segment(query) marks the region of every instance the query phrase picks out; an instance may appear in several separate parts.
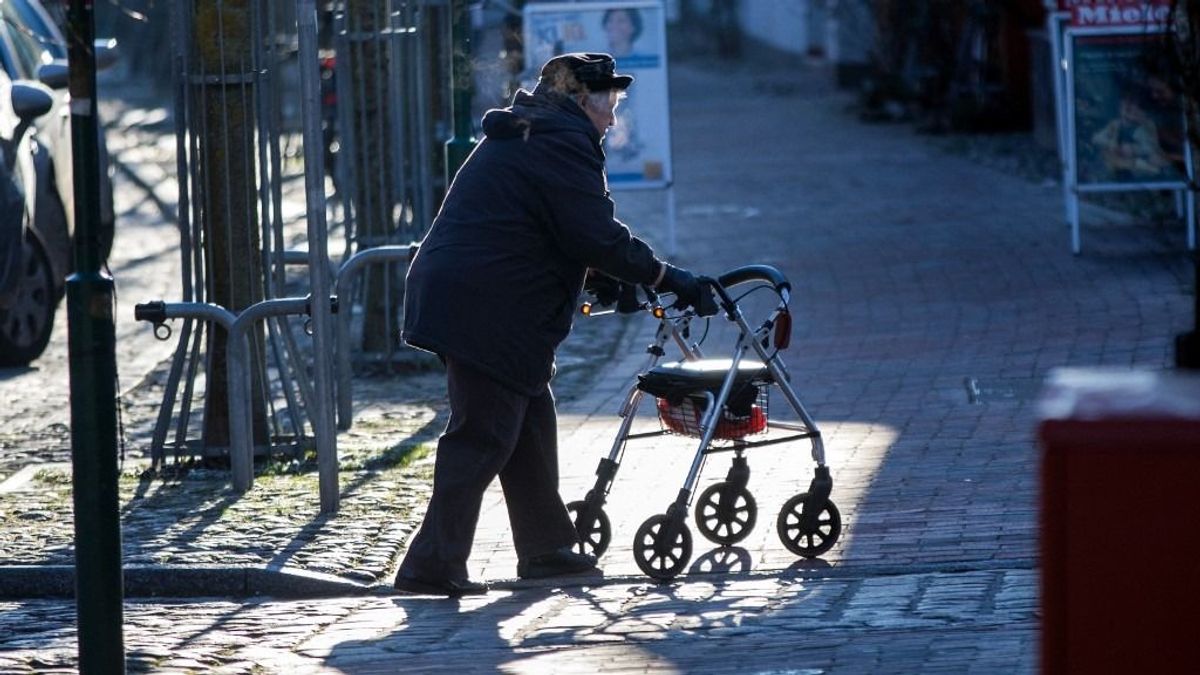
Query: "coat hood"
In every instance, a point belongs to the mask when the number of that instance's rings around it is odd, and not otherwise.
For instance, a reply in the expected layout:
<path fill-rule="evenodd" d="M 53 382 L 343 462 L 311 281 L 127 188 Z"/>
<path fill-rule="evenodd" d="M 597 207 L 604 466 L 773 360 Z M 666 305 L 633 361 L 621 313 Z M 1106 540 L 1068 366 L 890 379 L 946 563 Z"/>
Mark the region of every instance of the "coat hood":
<path fill-rule="evenodd" d="M 482 122 L 483 131 L 489 138 L 500 139 L 527 137 L 534 134 L 573 131 L 585 134 L 598 147 L 601 138 L 589 119 L 580 107 L 568 96 L 554 92 L 540 92 L 532 93 L 520 89 L 510 107 L 490 110 L 484 116 Z"/>

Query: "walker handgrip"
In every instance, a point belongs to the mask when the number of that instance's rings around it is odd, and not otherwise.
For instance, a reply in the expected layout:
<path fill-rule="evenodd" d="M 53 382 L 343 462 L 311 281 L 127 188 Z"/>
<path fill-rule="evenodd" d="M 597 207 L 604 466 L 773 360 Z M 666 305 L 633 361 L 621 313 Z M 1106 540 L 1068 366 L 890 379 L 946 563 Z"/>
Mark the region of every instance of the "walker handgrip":
<path fill-rule="evenodd" d="M 717 280 L 721 287 L 726 288 L 752 281 L 765 281 L 771 283 L 779 292 L 790 291 L 791 285 L 785 275 L 776 268 L 768 265 L 758 264 L 753 264 L 730 270 L 719 276 Z"/>

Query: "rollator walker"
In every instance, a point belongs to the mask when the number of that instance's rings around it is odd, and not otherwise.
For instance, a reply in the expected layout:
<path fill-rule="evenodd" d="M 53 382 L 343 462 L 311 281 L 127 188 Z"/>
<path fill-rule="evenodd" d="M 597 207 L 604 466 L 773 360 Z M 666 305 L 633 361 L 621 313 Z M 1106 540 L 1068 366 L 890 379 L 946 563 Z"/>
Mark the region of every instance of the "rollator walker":
<path fill-rule="evenodd" d="M 841 516 L 830 496 L 832 484 L 820 432 L 795 393 L 780 352 L 789 346 L 791 332 L 790 283 L 778 269 L 765 265 L 749 265 L 731 270 L 716 278 L 700 277 L 700 282 L 712 290 L 719 307 L 712 307 L 709 294 L 699 308 L 675 312 L 666 307 L 649 287 L 641 289 L 647 300 L 639 302 L 635 287 L 622 285 L 615 291 L 617 312 L 649 311 L 659 322 L 654 340 L 647 348 L 648 358 L 621 404 L 619 429 L 608 456 L 600 460 L 594 485 L 583 499 L 567 505 L 579 537 L 579 551 L 602 557 L 611 542 L 611 525 L 604 508 L 628 443 L 670 434 L 700 439 L 682 487 L 663 513 L 651 516 L 637 529 L 633 546 L 634 559 L 642 572 L 658 580 L 669 580 L 682 572 L 692 556 L 692 535 L 686 520 L 706 457 L 719 452 L 733 452 L 732 463 L 723 481 L 712 484 L 694 500 L 695 525 L 703 536 L 720 546 L 731 546 L 747 537 L 757 522 L 757 503 L 747 487 L 751 472 L 745 454 L 748 449 L 807 440 L 816 466 L 808 490 L 786 500 L 778 515 L 775 528 L 784 546 L 794 554 L 812 559 L 830 550 L 841 534 Z M 689 344 L 693 321 L 718 310 L 739 332 L 730 358 L 706 358 L 696 343 Z M 741 299 L 758 290 L 773 290 L 779 301 L 758 326 L 753 328 L 738 303 Z M 653 396 L 661 427 L 655 431 L 630 433 L 639 407 L 645 394 Z M 800 421 L 778 421 L 769 417 L 770 389 L 777 389 Z M 675 342 L 683 356 L 679 361 L 659 365 L 669 342 Z M 581 307 L 585 315 L 605 314 L 589 302 Z M 588 291 L 598 295 L 596 286 L 589 276 Z M 737 299 L 730 292 L 737 287 Z"/>

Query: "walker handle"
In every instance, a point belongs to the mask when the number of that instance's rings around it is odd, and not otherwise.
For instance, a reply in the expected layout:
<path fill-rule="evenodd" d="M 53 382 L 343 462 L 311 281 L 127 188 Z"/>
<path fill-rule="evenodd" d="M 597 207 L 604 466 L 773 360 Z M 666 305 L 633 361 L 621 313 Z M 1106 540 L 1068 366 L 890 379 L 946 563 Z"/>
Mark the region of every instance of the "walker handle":
<path fill-rule="evenodd" d="M 775 267 L 763 264 L 753 264 L 732 269 L 720 275 L 716 281 L 721 287 L 726 288 L 752 281 L 763 281 L 771 283 L 779 293 L 790 292 L 791 285 L 785 275 Z"/>

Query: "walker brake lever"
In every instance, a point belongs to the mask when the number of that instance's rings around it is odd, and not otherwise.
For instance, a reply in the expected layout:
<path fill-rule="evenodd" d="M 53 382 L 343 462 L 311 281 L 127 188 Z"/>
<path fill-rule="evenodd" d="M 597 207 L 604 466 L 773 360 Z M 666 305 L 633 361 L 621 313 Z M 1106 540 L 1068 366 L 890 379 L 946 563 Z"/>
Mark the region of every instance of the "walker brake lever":
<path fill-rule="evenodd" d="M 636 285 L 623 283 L 618 287 L 618 296 L 616 304 L 616 312 L 623 314 L 630 314 L 638 312 L 646 308 L 646 304 L 639 301 L 637 295 L 637 289 Z"/>
<path fill-rule="evenodd" d="M 699 298 L 695 306 L 696 314 L 701 317 L 715 316 L 718 313 L 719 307 L 713 293 L 719 286 L 718 282 L 714 279 L 709 277 L 700 277 L 699 281 L 702 288 Z"/>

